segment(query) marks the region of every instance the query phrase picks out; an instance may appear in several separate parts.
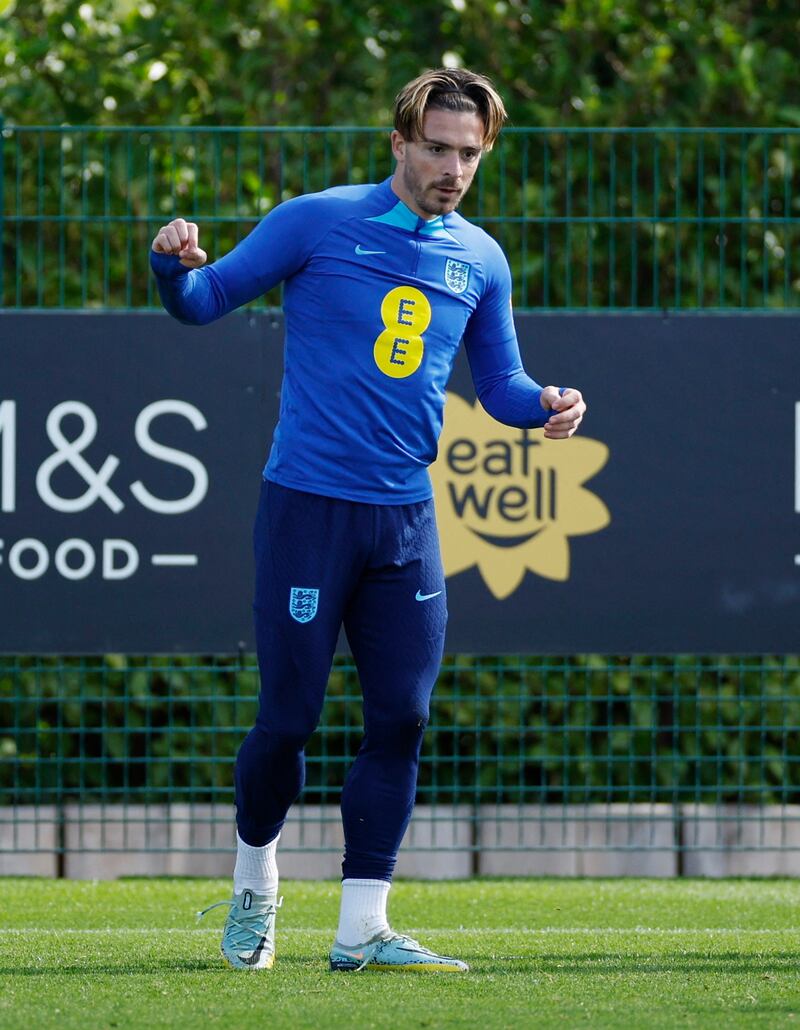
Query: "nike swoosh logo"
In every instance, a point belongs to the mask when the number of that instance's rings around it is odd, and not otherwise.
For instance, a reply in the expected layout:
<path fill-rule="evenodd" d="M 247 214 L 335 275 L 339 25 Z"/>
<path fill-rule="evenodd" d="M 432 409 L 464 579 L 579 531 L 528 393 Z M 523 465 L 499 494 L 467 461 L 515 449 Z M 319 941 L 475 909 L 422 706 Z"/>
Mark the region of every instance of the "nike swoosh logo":
<path fill-rule="evenodd" d="M 355 253 L 360 256 L 378 255 L 382 255 L 386 253 L 385 251 L 377 250 L 372 250 L 364 249 L 360 244 L 355 247 Z"/>
<path fill-rule="evenodd" d="M 418 601 L 423 601 L 439 596 L 442 592 L 441 590 L 434 593 L 424 595 L 418 590 L 414 598 Z"/>
<path fill-rule="evenodd" d="M 264 948 L 267 939 L 266 937 L 262 937 L 257 947 L 250 957 L 246 958 L 242 956 L 238 956 L 242 962 L 247 965 L 256 965 Z"/>
<path fill-rule="evenodd" d="M 341 951 L 342 954 L 350 958 L 360 960 L 364 958 L 364 952 L 349 952 L 342 950 Z"/>

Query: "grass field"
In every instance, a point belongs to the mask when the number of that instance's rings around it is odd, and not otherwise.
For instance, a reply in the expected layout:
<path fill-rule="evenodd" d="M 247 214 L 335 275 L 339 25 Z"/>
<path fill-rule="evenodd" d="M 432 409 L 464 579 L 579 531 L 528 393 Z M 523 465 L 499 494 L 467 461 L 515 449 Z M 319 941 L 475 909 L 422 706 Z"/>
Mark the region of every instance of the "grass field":
<path fill-rule="evenodd" d="M 198 926 L 195 911 L 228 895 L 227 880 L 127 880 L 108 883 L 0 879 L 0 1024 L 3 1028 L 192 1026 L 329 1028 L 544 1027 L 761 1027 L 800 1026 L 800 882 L 780 881 L 485 880 L 451 883 L 397 882 L 390 901 L 391 923 L 433 947 L 463 957 L 472 965 L 469 975 L 330 974 L 325 959 L 338 912 L 337 883 L 283 882 L 284 905 L 278 923 L 278 959 L 272 972 L 236 973 L 223 967 L 217 949 L 224 909 L 215 910 Z"/>

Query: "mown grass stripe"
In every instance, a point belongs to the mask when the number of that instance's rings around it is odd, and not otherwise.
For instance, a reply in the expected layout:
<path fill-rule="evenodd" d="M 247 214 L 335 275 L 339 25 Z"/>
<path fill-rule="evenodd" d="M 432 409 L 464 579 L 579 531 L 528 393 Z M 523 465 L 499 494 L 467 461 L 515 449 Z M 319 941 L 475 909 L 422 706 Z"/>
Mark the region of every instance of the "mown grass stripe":
<path fill-rule="evenodd" d="M 692 934 L 715 935 L 771 935 L 796 932 L 791 928 L 776 929 L 721 927 L 688 927 L 666 928 L 636 927 L 629 928 L 613 927 L 604 928 L 584 927 L 569 927 L 515 928 L 511 927 L 491 928 L 482 927 L 472 928 L 423 927 L 407 929 L 408 934 L 465 935 L 573 935 L 688 935 Z M 0 928 L 0 935 L 25 935 L 33 933 L 43 933 L 60 935 L 153 934 L 219 934 L 220 927 L 157 928 L 127 927 L 86 928 L 31 927 L 27 928 Z M 279 934 L 307 934 L 332 935 L 333 929 L 323 928 L 283 927 L 278 930 Z"/>

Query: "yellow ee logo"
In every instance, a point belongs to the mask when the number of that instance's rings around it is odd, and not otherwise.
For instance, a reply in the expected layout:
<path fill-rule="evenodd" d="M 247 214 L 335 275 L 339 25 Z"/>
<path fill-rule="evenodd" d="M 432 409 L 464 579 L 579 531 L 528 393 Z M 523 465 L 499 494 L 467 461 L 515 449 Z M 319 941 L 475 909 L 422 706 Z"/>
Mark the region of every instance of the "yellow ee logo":
<path fill-rule="evenodd" d="M 388 292 L 381 303 L 381 316 L 385 328 L 376 339 L 374 345 L 374 360 L 379 369 L 385 374 L 393 378 L 405 378 L 416 372 L 422 361 L 424 350 L 423 334 L 429 327 L 432 315 L 430 303 L 423 293 L 414 287 L 400 286 Z"/>

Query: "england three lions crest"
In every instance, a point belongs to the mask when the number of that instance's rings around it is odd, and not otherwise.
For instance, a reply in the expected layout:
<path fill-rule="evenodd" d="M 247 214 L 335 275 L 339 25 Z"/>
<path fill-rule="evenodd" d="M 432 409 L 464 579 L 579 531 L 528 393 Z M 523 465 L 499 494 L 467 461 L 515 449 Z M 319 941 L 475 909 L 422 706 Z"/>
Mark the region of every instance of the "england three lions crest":
<path fill-rule="evenodd" d="M 289 610 L 291 617 L 299 623 L 306 623 L 311 621 L 316 615 L 318 608 L 319 589 L 309 588 L 291 587 Z"/>
<path fill-rule="evenodd" d="M 447 258 L 445 266 L 445 282 L 449 289 L 456 294 L 460 294 L 464 293 L 468 285 L 471 266 L 467 263 Z"/>

